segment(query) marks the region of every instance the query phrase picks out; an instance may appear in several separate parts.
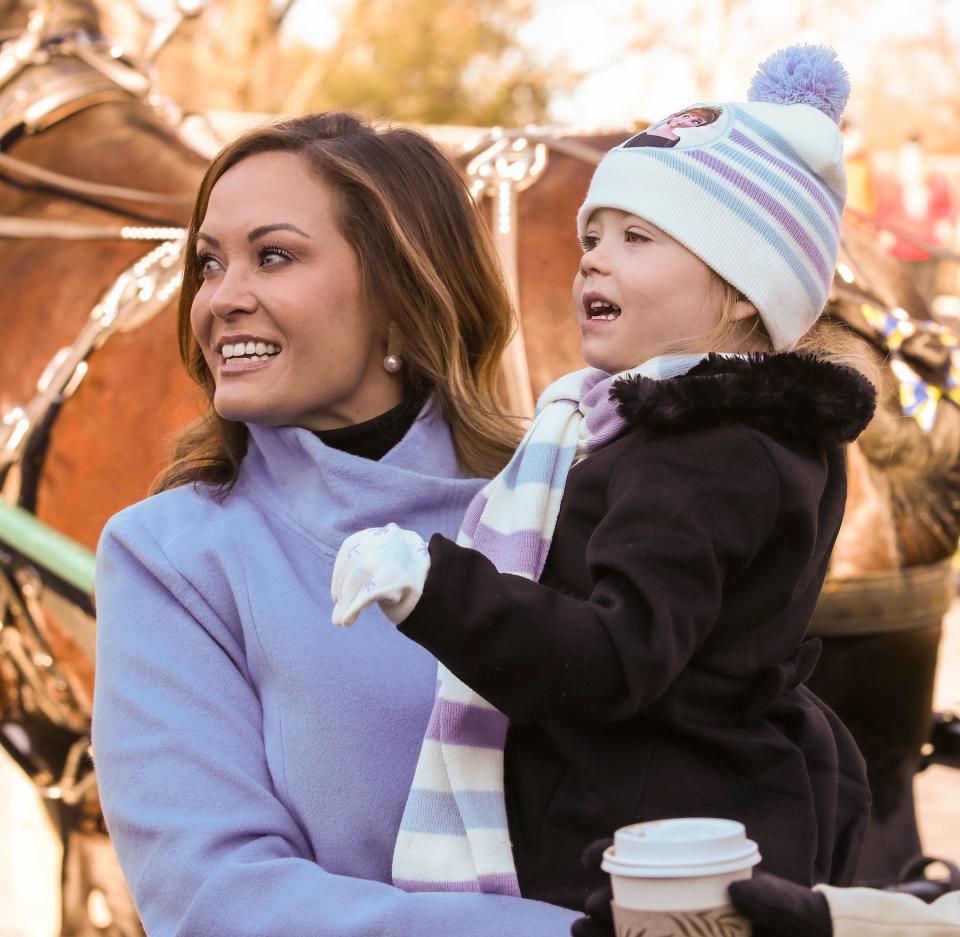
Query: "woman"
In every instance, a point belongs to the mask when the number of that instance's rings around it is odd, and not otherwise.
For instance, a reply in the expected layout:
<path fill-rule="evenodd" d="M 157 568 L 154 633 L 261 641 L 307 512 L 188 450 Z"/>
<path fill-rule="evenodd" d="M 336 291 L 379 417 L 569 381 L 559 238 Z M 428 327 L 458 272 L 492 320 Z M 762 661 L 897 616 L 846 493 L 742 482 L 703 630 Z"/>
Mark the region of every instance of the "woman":
<path fill-rule="evenodd" d="M 436 662 L 375 612 L 364 630 L 329 630 L 331 566 L 338 544 L 352 530 L 382 522 L 385 509 L 415 531 L 454 533 L 481 480 L 503 467 L 518 436 L 495 404 L 499 357 L 509 336 L 510 307 L 494 258 L 460 177 L 430 142 L 406 129 L 376 131 L 347 115 L 330 114 L 292 120 L 253 131 L 217 156 L 201 185 L 191 227 L 178 319 L 184 364 L 209 397 L 211 410 L 184 437 L 154 496 L 114 517 L 105 530 L 98 553 L 98 674 L 94 718 L 94 746 L 104 813 L 150 937 L 185 935 L 308 937 L 397 934 L 556 935 L 568 932 L 573 913 L 537 902 L 493 895 L 402 892 L 388 883 L 394 842 L 433 700 Z"/>

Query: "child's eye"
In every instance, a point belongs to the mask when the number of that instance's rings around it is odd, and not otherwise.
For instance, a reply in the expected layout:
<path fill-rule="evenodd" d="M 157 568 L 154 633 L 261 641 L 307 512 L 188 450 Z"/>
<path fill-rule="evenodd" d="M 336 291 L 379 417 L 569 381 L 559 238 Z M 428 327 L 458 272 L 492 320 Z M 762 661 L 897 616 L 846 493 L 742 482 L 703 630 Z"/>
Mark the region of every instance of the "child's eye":
<path fill-rule="evenodd" d="M 594 235 L 586 235 L 580 239 L 581 248 L 584 252 L 588 252 L 596 247 L 599 241 L 598 237 Z"/>
<path fill-rule="evenodd" d="M 258 256 L 261 266 L 279 266 L 290 262 L 294 259 L 291 253 L 281 248 L 274 246 L 262 246 L 258 252 Z"/>
<path fill-rule="evenodd" d="M 643 243 L 648 242 L 652 239 L 638 231 L 632 230 L 627 230 L 625 233 L 625 241 L 632 243 Z"/>
<path fill-rule="evenodd" d="M 197 254 L 195 262 L 201 277 L 205 278 L 214 273 L 220 268 L 219 261 L 211 254 L 207 252 L 201 252 Z"/>

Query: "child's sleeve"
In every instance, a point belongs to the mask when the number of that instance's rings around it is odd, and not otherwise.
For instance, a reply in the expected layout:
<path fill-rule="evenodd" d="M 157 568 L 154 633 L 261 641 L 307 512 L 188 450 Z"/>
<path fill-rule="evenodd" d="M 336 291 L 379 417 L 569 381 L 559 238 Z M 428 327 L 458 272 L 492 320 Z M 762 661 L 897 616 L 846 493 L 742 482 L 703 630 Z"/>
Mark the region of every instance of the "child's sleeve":
<path fill-rule="evenodd" d="M 780 497 L 780 473 L 756 431 L 727 428 L 640 445 L 619 461 L 608 487 L 609 510 L 590 537 L 586 557 L 592 588 L 587 598 L 575 597 L 517 576 L 499 573 L 487 558 L 435 534 L 430 543 L 431 565 L 421 600 L 399 629 L 431 652 L 464 682 L 517 723 L 555 717 L 616 721 L 626 718 L 653 702 L 679 675 L 718 619 L 725 583 L 745 570 L 759 549 L 774 533 Z"/>

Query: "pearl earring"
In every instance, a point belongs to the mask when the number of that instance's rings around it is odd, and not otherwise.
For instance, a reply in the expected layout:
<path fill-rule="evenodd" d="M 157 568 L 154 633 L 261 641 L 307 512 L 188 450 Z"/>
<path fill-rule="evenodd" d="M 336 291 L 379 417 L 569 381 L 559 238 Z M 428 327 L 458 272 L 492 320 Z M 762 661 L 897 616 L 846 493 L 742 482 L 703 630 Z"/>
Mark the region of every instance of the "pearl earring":
<path fill-rule="evenodd" d="M 399 355 L 391 354 L 387 354 L 383 360 L 383 366 L 386 371 L 390 373 L 397 373 L 401 368 L 403 363 L 401 358 Z"/>

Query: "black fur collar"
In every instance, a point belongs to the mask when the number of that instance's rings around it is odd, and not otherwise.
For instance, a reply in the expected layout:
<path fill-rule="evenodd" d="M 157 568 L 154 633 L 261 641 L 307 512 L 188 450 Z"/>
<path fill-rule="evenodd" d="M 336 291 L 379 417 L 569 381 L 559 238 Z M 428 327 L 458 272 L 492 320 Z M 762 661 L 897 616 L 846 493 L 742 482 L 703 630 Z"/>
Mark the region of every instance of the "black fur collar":
<path fill-rule="evenodd" d="M 744 423 L 777 436 L 803 437 L 835 442 L 850 442 L 858 436 L 870 421 L 876 404 L 876 393 L 869 381 L 853 369 L 795 353 L 780 353 L 731 358 L 713 354 L 682 376 L 658 381 L 636 375 L 616 381 L 610 393 L 625 420 L 655 429 L 678 431 L 700 429 L 723 423 Z"/>

